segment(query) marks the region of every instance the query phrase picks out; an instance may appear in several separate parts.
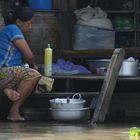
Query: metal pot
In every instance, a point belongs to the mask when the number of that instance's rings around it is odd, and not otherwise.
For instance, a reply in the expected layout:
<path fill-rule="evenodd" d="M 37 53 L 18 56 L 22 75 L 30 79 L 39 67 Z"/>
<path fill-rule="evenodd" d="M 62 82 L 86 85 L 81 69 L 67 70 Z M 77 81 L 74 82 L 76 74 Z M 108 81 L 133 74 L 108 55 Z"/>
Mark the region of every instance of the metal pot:
<path fill-rule="evenodd" d="M 54 109 L 79 109 L 84 107 L 86 101 L 83 99 L 81 99 L 81 94 L 77 93 L 73 95 L 72 99 L 68 98 L 70 97 L 64 98 L 57 98 L 49 100 L 51 108 Z M 80 97 L 77 99 L 75 99 L 76 96 Z"/>
<path fill-rule="evenodd" d="M 137 71 L 138 63 L 139 62 L 135 61 L 124 60 L 121 67 L 119 72 L 119 76 L 137 76 Z"/>
<path fill-rule="evenodd" d="M 83 118 L 88 114 L 89 108 L 85 108 L 75 109 L 55 109 L 51 108 L 49 109 L 51 112 L 51 114 L 54 120 L 61 121 L 73 121 L 78 120 Z"/>
<path fill-rule="evenodd" d="M 103 76 L 105 75 L 107 71 L 107 67 L 100 67 L 98 68 L 97 69 L 97 74 Z"/>

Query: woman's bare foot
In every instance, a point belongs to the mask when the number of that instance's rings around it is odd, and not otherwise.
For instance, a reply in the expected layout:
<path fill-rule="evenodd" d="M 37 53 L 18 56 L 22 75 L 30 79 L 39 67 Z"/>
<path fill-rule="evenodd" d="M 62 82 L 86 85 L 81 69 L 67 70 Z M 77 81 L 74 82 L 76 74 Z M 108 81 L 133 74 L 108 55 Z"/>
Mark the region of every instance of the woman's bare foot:
<path fill-rule="evenodd" d="M 16 100 L 20 99 L 20 93 L 16 92 L 15 90 L 9 89 L 4 89 L 4 92 L 11 101 L 18 101 Z"/>
<path fill-rule="evenodd" d="M 23 121 L 21 122 L 25 121 L 24 117 L 18 116 L 9 116 L 8 115 L 7 120 L 14 122 L 20 122 Z"/>

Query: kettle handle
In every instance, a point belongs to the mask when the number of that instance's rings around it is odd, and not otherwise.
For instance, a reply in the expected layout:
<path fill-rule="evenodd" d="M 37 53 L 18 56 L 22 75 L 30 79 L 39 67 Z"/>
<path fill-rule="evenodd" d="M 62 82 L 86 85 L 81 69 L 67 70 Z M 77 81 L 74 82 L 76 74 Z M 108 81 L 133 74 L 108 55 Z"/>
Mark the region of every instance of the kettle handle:
<path fill-rule="evenodd" d="M 75 99 L 75 96 L 79 96 L 78 100 L 79 99 L 81 99 L 81 94 L 79 93 L 75 93 L 72 98 Z"/>

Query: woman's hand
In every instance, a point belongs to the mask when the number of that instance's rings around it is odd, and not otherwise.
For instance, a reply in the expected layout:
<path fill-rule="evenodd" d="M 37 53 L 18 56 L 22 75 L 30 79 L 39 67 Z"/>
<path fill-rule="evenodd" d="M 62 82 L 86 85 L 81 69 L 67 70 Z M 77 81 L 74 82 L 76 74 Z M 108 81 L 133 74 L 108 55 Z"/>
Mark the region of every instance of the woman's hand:
<path fill-rule="evenodd" d="M 34 69 L 38 71 L 38 66 L 36 65 L 34 65 L 33 69 Z"/>

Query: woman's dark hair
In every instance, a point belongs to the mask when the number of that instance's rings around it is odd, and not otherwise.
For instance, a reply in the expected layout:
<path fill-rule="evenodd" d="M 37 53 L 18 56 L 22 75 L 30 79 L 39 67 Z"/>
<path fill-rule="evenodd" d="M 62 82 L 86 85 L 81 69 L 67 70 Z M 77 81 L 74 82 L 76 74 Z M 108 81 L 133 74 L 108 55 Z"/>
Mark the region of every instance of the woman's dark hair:
<path fill-rule="evenodd" d="M 6 25 L 10 24 L 15 23 L 16 20 L 19 19 L 22 21 L 26 21 L 25 22 L 29 20 L 33 17 L 34 13 L 29 7 L 18 7 L 13 11 L 3 13 L 4 19 L 5 19 L 5 23 Z"/>
<path fill-rule="evenodd" d="M 28 7 L 17 7 L 14 13 L 13 14 L 13 20 L 16 21 L 16 19 L 20 19 L 21 21 L 25 21 L 25 22 L 29 20 L 33 17 L 34 14 L 32 10 Z"/>

